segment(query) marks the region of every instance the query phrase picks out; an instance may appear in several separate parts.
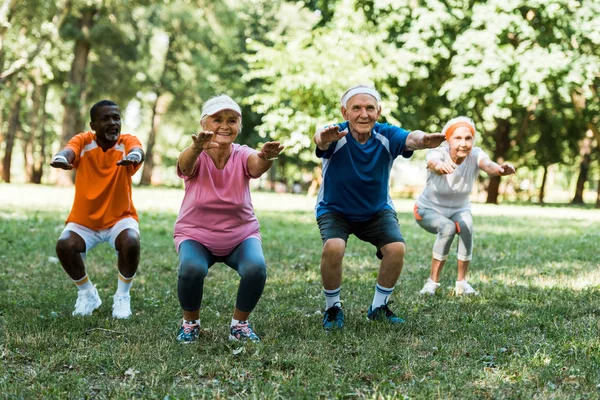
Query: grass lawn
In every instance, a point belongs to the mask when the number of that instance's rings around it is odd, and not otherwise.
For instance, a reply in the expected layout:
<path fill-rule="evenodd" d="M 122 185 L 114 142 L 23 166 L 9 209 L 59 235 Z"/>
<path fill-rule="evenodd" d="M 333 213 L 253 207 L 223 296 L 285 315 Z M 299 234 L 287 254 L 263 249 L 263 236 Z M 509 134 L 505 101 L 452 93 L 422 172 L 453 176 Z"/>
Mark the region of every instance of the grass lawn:
<path fill-rule="evenodd" d="M 286 398 L 415 398 L 497 399 L 600 398 L 600 251 L 600 211 L 554 207 L 474 205 L 475 247 L 469 282 L 482 294 L 475 298 L 456 298 L 451 293 L 456 273 L 455 244 L 443 274 L 441 294 L 429 299 L 417 294 L 427 277 L 434 237 L 418 227 L 412 217 L 412 201 L 398 201 L 397 208 L 402 231 L 409 245 L 404 270 L 394 293 L 392 309 L 408 321 L 402 328 L 367 322 L 365 314 L 373 295 L 378 263 L 372 246 L 350 238 L 345 259 L 342 292 L 346 317 L 345 331 L 326 334 L 321 328 L 323 300 L 319 269 L 321 242 L 311 207 L 315 200 L 293 195 L 254 194 L 268 267 L 266 290 L 250 320 L 264 343 L 243 345 L 226 340 L 238 281 L 236 273 L 221 263 L 212 267 L 206 280 L 199 342 L 183 346 L 174 341 L 181 317 L 176 290 L 177 257 L 172 242 L 172 230 L 183 190 L 134 188 L 142 233 L 142 261 L 132 289 L 133 318 L 123 321 L 111 318 L 112 297 L 117 283 L 116 257 L 108 245 L 99 246 L 88 254 L 87 271 L 105 303 L 89 318 L 71 317 L 77 291 L 55 258 L 54 247 L 72 202 L 72 189 L 0 184 L 0 398 Z"/>

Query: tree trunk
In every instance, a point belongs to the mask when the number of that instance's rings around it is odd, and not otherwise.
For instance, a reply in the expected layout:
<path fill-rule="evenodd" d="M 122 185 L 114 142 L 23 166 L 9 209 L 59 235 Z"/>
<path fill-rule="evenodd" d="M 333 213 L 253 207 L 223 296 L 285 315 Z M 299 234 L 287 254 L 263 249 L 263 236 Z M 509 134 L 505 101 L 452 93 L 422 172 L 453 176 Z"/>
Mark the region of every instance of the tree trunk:
<path fill-rule="evenodd" d="M 97 11 L 95 8 L 87 8 L 82 12 L 82 16 L 79 20 L 79 27 L 81 34 L 75 42 L 74 51 L 74 58 L 72 64 L 67 87 L 61 101 L 63 105 L 64 109 L 60 147 L 63 148 L 74 135 L 82 131 L 84 127 L 81 113 L 88 59 L 91 46 L 89 34 L 94 22 L 93 19 Z M 57 183 L 62 186 L 71 186 L 73 183 L 73 174 L 69 171 L 57 170 Z"/>
<path fill-rule="evenodd" d="M 509 137 L 511 125 L 508 120 L 497 120 L 497 125 L 495 139 L 496 144 L 494 152 L 494 160 L 499 164 L 503 163 L 510 145 L 510 137 Z M 498 204 L 499 189 L 501 178 L 500 176 L 490 177 L 490 182 L 488 188 L 488 194 L 486 203 Z"/>
<path fill-rule="evenodd" d="M 542 181 L 539 193 L 539 204 L 542 205 L 544 204 L 545 190 L 546 183 L 547 181 L 547 177 L 549 166 L 545 165 L 543 167 L 543 174 Z"/>
<path fill-rule="evenodd" d="M 36 156 L 32 171 L 30 183 L 41 184 L 43 173 L 43 168 L 46 162 L 46 138 L 47 134 L 46 129 L 46 114 L 45 109 L 47 98 L 48 88 L 48 84 L 43 84 L 40 89 L 40 104 L 41 118 L 39 126 L 39 134 L 37 137 L 37 144 L 40 146 Z"/>
<path fill-rule="evenodd" d="M 173 48 L 174 38 L 169 36 L 169 41 L 165 52 L 162 72 L 158 82 L 158 86 L 156 92 L 156 99 L 153 106 L 151 127 L 145 151 L 145 158 L 140 185 L 150 185 L 152 182 L 152 176 L 154 165 L 154 147 L 156 143 L 159 132 L 162 115 L 166 113 L 170 100 L 170 96 L 166 93 L 162 93 L 162 89 L 166 84 L 166 79 L 167 67 L 174 57 Z"/>
<path fill-rule="evenodd" d="M 581 161 L 580 166 L 580 172 L 577 181 L 575 190 L 575 194 L 570 204 L 577 204 L 581 205 L 584 204 L 583 195 L 586 181 L 587 181 L 591 160 L 591 154 L 592 140 L 590 136 L 588 135 L 581 141 L 580 148 Z"/>
<path fill-rule="evenodd" d="M 12 155 L 16 133 L 19 125 L 19 116 L 22 98 L 19 92 L 19 88 L 15 85 L 11 103 L 10 106 L 10 112 L 9 116 L 8 127 L 5 138 L 5 151 L 3 161 L 2 177 L 5 182 L 10 183 L 11 177 L 11 167 Z"/>
<path fill-rule="evenodd" d="M 600 178 L 598 181 L 597 198 L 595 206 L 596 209 L 600 209 Z"/>
<path fill-rule="evenodd" d="M 26 177 L 27 182 L 31 183 L 33 172 L 33 167 L 35 160 L 34 151 L 35 143 L 35 137 L 38 131 L 39 117 L 41 95 L 40 86 L 38 83 L 39 70 L 33 71 L 33 77 L 30 83 L 31 89 L 31 98 L 32 104 L 29 116 L 29 128 L 28 132 L 23 132 L 22 141 L 22 145 L 25 165 Z"/>
<path fill-rule="evenodd" d="M 168 100 L 166 96 L 157 93 L 157 96 L 153 106 L 151 127 L 145 151 L 145 158 L 140 184 L 146 186 L 152 184 L 152 174 L 154 166 L 154 147 L 156 143 L 160 128 L 161 118 L 167 107 Z"/>

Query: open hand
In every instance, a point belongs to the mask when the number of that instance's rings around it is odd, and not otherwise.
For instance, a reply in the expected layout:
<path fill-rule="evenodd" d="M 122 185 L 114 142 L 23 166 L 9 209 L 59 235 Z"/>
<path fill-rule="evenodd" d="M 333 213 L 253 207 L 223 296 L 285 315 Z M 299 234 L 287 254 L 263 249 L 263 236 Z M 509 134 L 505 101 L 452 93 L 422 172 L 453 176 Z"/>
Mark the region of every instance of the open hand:
<path fill-rule="evenodd" d="M 65 170 L 72 170 L 74 166 L 67 161 L 62 159 L 56 159 L 56 158 L 51 161 L 50 166 L 54 168 L 57 168 Z"/>
<path fill-rule="evenodd" d="M 451 174 L 455 171 L 455 166 L 447 162 L 441 161 L 439 161 L 435 166 L 433 172 L 437 173 L 439 175 Z"/>
<path fill-rule="evenodd" d="M 196 134 L 191 135 L 193 142 L 193 148 L 198 151 L 206 150 L 212 148 L 217 148 L 219 147 L 218 143 L 212 141 L 215 135 L 213 131 L 203 131 Z"/>
<path fill-rule="evenodd" d="M 339 130 L 339 126 L 335 124 L 331 125 L 328 125 L 320 131 L 320 138 L 322 145 L 327 146 L 331 143 L 339 140 L 343 137 L 346 136 L 349 131 L 348 130 L 341 132 Z"/>
<path fill-rule="evenodd" d="M 501 176 L 505 176 L 507 175 L 514 174 L 516 171 L 515 167 L 510 163 L 502 163 L 504 164 L 500 165 L 500 169 L 499 171 Z"/>
<path fill-rule="evenodd" d="M 279 142 L 275 141 L 271 141 L 264 144 L 260 150 L 257 155 L 261 158 L 267 160 L 271 160 L 277 157 L 281 152 L 285 148 Z"/>
<path fill-rule="evenodd" d="M 423 145 L 427 148 L 433 148 L 438 147 L 441 143 L 445 141 L 446 139 L 445 135 L 444 135 L 440 133 L 431 133 L 433 134 L 428 134 L 424 135 L 423 140 Z"/>
<path fill-rule="evenodd" d="M 125 157 L 117 162 L 116 165 L 121 166 L 133 165 L 134 166 L 138 165 L 142 160 L 140 154 L 136 152 L 129 154 Z"/>

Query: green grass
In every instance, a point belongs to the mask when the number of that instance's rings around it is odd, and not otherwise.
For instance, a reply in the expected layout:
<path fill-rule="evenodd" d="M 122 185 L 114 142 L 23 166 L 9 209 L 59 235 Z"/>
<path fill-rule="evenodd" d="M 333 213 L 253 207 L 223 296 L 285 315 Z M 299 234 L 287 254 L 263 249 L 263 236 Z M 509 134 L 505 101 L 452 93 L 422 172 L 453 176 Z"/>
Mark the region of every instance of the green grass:
<path fill-rule="evenodd" d="M 372 298 L 378 264 L 372 246 L 351 238 L 345 259 L 342 293 L 347 323 L 344 332 L 325 334 L 321 327 L 323 302 L 319 270 L 321 242 L 311 209 L 281 210 L 276 207 L 258 206 L 269 278 L 263 296 L 251 318 L 264 343 L 244 346 L 226 341 L 238 280 L 236 273 L 221 263 L 214 266 L 206 280 L 200 341 L 191 345 L 179 345 L 174 339 L 181 318 L 176 291 L 177 257 L 171 239 L 176 210 L 156 204 L 141 210 L 142 260 L 132 291 L 133 319 L 118 322 L 111 317 L 110 307 L 117 280 L 116 259 L 108 244 L 98 247 L 88 254 L 87 269 L 104 302 L 91 318 L 71 317 L 77 291 L 55 259 L 54 247 L 72 199 L 56 207 L 38 206 L 50 189 L 26 187 L 33 200 L 0 201 L 0 398 L 342 398 L 419 398 L 493 399 L 600 398 L 600 338 L 599 333 L 600 283 L 600 223 L 591 210 L 580 219 L 557 218 L 570 209 L 553 209 L 557 217 L 535 215 L 535 207 L 525 209 L 524 216 L 483 215 L 475 213 L 475 249 L 470 281 L 481 294 L 478 298 L 456 298 L 450 294 L 456 272 L 455 245 L 442 278 L 442 293 L 434 298 L 422 298 L 417 294 L 428 274 L 433 236 L 418 228 L 406 203 L 399 207 L 399 220 L 409 248 L 404 269 L 394 295 L 393 309 L 408 321 L 401 329 L 366 321 L 366 310 Z M 279 204 L 293 198 L 261 194 L 260 199 Z M 491 210 L 509 213 L 517 208 L 499 207 Z"/>

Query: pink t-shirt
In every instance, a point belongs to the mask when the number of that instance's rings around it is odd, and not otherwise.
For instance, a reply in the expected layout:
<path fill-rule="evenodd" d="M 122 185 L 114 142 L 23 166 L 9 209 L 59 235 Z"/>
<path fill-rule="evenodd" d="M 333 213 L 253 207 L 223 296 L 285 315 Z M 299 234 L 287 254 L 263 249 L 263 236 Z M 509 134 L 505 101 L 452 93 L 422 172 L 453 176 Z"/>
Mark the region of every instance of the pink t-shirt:
<path fill-rule="evenodd" d="M 174 229 L 174 240 L 177 251 L 182 242 L 189 239 L 199 242 L 215 255 L 220 256 L 225 256 L 231 253 L 238 244 L 251 237 L 255 237 L 261 240 L 258 221 L 255 215 L 251 200 L 249 182 L 252 177 L 249 173 L 247 163 L 249 156 L 256 152 L 250 148 L 237 144 L 232 144 L 232 153 L 223 170 L 217 169 L 209 155 L 204 152 L 200 153 L 195 169 L 190 177 L 184 176 L 178 168 L 178 175 L 184 179 L 185 187 L 185 194 Z"/>

